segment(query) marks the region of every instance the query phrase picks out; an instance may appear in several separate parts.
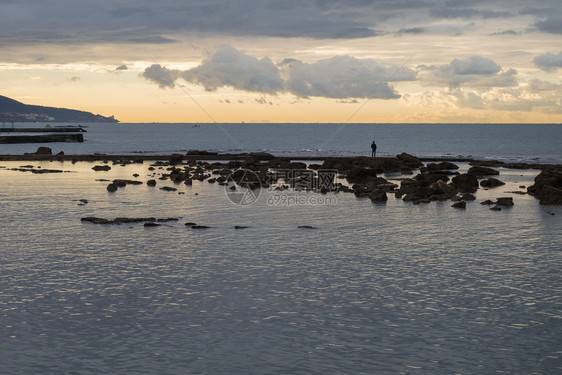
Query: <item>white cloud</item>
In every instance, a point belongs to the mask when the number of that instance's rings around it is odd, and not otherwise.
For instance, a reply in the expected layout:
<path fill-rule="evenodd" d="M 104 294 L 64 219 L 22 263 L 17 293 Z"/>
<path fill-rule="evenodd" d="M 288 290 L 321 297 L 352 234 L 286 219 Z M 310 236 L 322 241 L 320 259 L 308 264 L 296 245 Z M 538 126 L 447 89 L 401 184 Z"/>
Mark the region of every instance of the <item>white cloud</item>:
<path fill-rule="evenodd" d="M 146 68 L 144 72 L 139 75 L 148 80 L 158 84 L 160 88 L 173 88 L 175 85 L 175 80 L 178 74 L 177 71 L 169 70 L 162 66 L 158 64 L 154 64 L 147 68 Z"/>
<path fill-rule="evenodd" d="M 314 63 L 309 64 L 298 61 L 292 61 L 284 66 L 287 79 L 287 90 L 296 95 L 302 97 L 317 96 L 342 99 L 347 98 L 371 98 L 395 99 L 401 96 L 387 83 L 394 81 L 411 81 L 416 79 L 416 73 L 408 68 L 401 68 L 396 65 L 383 65 L 372 59 L 359 59 L 349 56 L 338 56 L 320 60 Z"/>
<path fill-rule="evenodd" d="M 226 46 L 218 50 L 213 56 L 198 67 L 182 72 L 181 77 L 188 82 L 201 85 L 208 91 L 214 91 L 218 88 L 223 87 L 231 87 L 238 90 L 272 94 L 279 92 L 283 89 L 283 81 L 281 78 L 279 70 L 267 57 L 260 59 L 247 55 L 230 46 Z"/>
<path fill-rule="evenodd" d="M 401 97 L 389 84 L 389 82 L 416 80 L 416 72 L 406 67 L 382 64 L 372 59 L 359 59 L 349 56 L 337 56 L 332 58 L 319 60 L 313 63 L 305 63 L 295 59 L 285 59 L 277 66 L 267 57 L 260 59 L 247 55 L 229 45 L 220 49 L 206 61 L 195 68 L 183 71 L 169 70 L 157 64 L 153 64 L 140 75 L 157 84 L 162 88 L 173 87 L 176 79 L 181 78 L 190 83 L 201 85 L 208 91 L 214 91 L 222 87 L 230 87 L 241 91 L 254 92 L 272 95 L 282 93 L 289 93 L 301 98 L 314 97 L 322 97 L 343 99 L 350 98 L 370 98 L 395 99 Z"/>

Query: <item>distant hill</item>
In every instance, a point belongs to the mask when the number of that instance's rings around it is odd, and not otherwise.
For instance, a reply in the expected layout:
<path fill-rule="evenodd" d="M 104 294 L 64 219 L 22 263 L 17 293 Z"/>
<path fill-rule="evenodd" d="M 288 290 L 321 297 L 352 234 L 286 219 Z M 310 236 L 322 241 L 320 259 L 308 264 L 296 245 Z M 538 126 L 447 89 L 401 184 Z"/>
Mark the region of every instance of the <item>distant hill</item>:
<path fill-rule="evenodd" d="M 25 104 L 4 96 L 0 96 L 0 121 L 27 122 L 40 121 L 63 122 L 119 122 L 112 116 L 107 117 L 84 111 L 70 109 L 30 105 Z"/>

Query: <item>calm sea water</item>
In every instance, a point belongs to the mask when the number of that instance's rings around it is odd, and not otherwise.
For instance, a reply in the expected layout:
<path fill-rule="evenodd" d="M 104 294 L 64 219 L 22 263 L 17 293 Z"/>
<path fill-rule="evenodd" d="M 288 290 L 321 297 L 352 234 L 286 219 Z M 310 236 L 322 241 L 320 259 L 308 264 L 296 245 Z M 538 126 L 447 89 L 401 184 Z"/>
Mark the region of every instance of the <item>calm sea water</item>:
<path fill-rule="evenodd" d="M 221 152 L 264 151 L 278 155 L 323 156 L 347 156 L 370 155 L 370 145 L 373 139 L 378 143 L 378 154 L 382 156 L 393 156 L 404 151 L 423 157 L 443 156 L 452 158 L 465 157 L 547 163 L 562 163 L 562 125 L 534 124 L 243 124 L 190 124 L 113 124 L 93 123 L 83 125 L 88 126 L 84 143 L 67 143 L 49 144 L 56 153 L 61 150 L 68 154 L 103 153 L 161 153 L 184 152 L 191 149 L 213 150 Z M 0 145 L 0 154 L 20 154 L 26 152 L 35 152 L 37 144 L 21 145 Z M 42 128 L 45 124 L 15 124 L 15 128 L 32 125 Z"/>
<path fill-rule="evenodd" d="M 480 191 L 465 211 L 451 208 L 451 202 L 414 205 L 393 198 L 381 205 L 344 193 L 322 196 L 302 192 L 300 204 L 276 206 L 272 191 L 263 190 L 255 205 L 241 206 L 231 203 L 221 186 L 197 181 L 191 187 L 159 181 L 156 188 L 129 185 L 110 195 L 105 188 L 107 183 L 96 179 L 132 178 L 136 172 L 142 182 L 152 177 L 147 165 L 114 166 L 109 172 L 92 172 L 90 163 L 33 162 L 34 167 L 61 169 L 69 173 L 36 175 L 9 170 L 23 163 L 0 161 L 0 228 L 0 374 L 397 374 L 558 374 L 562 372 L 562 207 L 540 206 L 533 197 L 511 193 L 531 184 L 537 171 L 500 170 L 505 187 Z M 137 224 L 100 226 L 79 221 L 84 216 L 182 218 L 153 229 Z M 503 196 L 514 196 L 515 206 L 495 213 L 478 202 Z M 196 231 L 184 225 L 189 220 L 212 228 Z M 162 192 L 161 186 L 176 186 L 178 192 Z M 192 140 L 189 147 L 208 148 Z M 234 225 L 243 225 L 249 228 L 236 231 Z"/>

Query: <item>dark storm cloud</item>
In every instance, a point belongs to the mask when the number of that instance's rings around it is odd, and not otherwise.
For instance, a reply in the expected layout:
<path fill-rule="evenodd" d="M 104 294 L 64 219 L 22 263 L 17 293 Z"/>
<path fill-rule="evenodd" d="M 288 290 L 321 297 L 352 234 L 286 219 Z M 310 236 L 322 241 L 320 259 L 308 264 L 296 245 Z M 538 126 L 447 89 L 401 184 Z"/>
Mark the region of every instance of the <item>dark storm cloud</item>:
<path fill-rule="evenodd" d="M 562 34 L 562 16 L 557 15 L 553 17 L 549 17 L 542 21 L 535 23 L 535 25 L 539 31 L 555 34 Z"/>
<path fill-rule="evenodd" d="M 0 5 L 0 46 L 40 44 L 97 44 L 102 43 L 163 45 L 195 36 L 258 36 L 287 38 L 346 39 L 373 37 L 390 33 L 405 34 L 451 33 L 451 28 L 434 27 L 442 21 L 459 22 L 488 18 L 507 19 L 519 15 L 532 15 L 531 25 L 521 25 L 521 30 L 534 25 L 535 29 L 547 33 L 561 33 L 559 0 L 547 0 L 527 6 L 506 0 L 490 1 L 447 0 L 443 1 L 405 0 L 283 0 L 164 0 L 156 2 L 128 0 L 115 1 L 105 0 L 59 0 L 55 1 L 33 0 L 1 0 Z"/>
<path fill-rule="evenodd" d="M 485 90 L 497 87 L 513 87 L 518 85 L 516 77 L 517 73 L 514 69 L 503 70 L 500 66 L 492 60 L 481 56 L 472 56 L 466 59 L 454 59 L 448 64 L 425 66 L 419 67 L 423 72 L 422 79 L 425 83 L 431 86 L 445 86 L 454 89 L 462 87 L 468 87 L 476 89 Z"/>
<path fill-rule="evenodd" d="M 413 70 L 395 65 L 382 64 L 372 59 L 359 59 L 349 56 L 340 56 L 319 60 L 313 63 L 305 63 L 295 59 L 289 58 L 276 65 L 267 57 L 260 59 L 247 55 L 229 46 L 220 49 L 210 58 L 197 67 L 186 71 L 169 70 L 157 64 L 152 65 L 142 73 L 142 77 L 156 83 L 162 88 L 172 88 L 176 79 L 181 78 L 188 82 L 203 86 L 208 91 L 214 91 L 222 87 L 230 87 L 238 90 L 272 95 L 282 93 L 289 93 L 302 98 L 320 97 L 344 99 L 349 98 L 367 98 L 396 99 L 401 96 L 388 84 L 391 82 L 416 80 L 416 74 Z"/>
<path fill-rule="evenodd" d="M 552 54 L 553 53 L 548 53 L 542 54 L 534 58 L 534 62 L 536 66 L 543 70 L 548 71 L 553 71 L 559 68 L 562 68 L 562 52 L 560 52 L 556 55 Z"/>

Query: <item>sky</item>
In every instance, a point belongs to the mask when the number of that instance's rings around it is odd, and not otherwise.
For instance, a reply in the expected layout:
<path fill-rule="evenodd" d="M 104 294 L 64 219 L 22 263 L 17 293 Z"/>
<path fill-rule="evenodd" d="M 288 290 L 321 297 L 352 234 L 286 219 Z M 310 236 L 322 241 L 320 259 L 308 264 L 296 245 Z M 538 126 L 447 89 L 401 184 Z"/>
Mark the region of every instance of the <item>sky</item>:
<path fill-rule="evenodd" d="M 0 94 L 30 104 L 81 109 L 106 116 L 113 115 L 122 122 L 245 122 L 416 123 L 562 123 L 562 2 L 558 0 L 535 1 L 451 0 L 436 1 L 414 0 L 159 0 L 119 0 L 0 0 Z"/>

